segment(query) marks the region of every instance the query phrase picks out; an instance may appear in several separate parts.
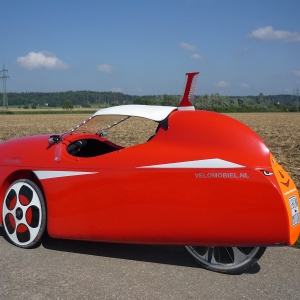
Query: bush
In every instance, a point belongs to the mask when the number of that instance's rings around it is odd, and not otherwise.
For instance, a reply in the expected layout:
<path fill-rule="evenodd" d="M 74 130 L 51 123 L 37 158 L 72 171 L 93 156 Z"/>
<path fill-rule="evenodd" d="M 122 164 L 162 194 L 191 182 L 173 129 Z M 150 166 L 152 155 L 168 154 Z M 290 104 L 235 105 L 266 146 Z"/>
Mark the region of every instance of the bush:
<path fill-rule="evenodd" d="M 70 110 L 71 109 L 73 109 L 73 105 L 71 101 L 72 100 L 65 100 L 62 106 L 62 108 Z"/>

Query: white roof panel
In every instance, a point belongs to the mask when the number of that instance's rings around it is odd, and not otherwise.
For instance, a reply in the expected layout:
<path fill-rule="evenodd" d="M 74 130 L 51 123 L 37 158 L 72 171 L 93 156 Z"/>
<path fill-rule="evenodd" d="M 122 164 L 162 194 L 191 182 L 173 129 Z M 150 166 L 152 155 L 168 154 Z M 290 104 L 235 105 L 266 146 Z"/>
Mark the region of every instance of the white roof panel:
<path fill-rule="evenodd" d="M 165 119 L 171 112 L 177 109 L 177 107 L 169 106 L 164 106 L 142 105 L 122 105 L 120 106 L 115 106 L 107 108 L 102 109 L 96 112 L 93 116 L 104 115 L 119 115 L 130 116 L 141 117 L 156 121 L 161 121 Z"/>

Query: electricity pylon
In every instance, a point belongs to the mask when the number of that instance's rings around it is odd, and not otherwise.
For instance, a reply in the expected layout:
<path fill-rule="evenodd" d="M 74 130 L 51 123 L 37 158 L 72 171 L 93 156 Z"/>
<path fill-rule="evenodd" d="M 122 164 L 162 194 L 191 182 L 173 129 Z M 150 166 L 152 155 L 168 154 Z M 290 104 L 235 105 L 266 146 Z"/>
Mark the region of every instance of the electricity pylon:
<path fill-rule="evenodd" d="M 0 77 L 3 81 L 3 105 L 4 109 L 8 109 L 8 102 L 6 86 L 6 79 L 10 77 L 7 74 L 6 76 L 6 72 L 8 72 L 7 68 L 6 70 L 4 65 L 3 63 L 3 69 L 0 73 L 2 73 L 2 76 Z"/>

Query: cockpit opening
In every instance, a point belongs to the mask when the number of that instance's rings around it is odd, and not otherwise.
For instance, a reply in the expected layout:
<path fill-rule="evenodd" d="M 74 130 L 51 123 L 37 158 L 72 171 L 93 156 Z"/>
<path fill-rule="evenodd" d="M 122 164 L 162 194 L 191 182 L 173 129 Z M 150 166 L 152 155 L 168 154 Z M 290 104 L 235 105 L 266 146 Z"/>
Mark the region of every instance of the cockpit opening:
<path fill-rule="evenodd" d="M 123 148 L 118 146 L 110 143 L 109 144 L 99 140 L 95 139 L 81 139 L 74 142 L 72 142 L 67 148 L 67 152 L 71 155 L 77 157 L 93 157 L 109 153 L 118 150 Z"/>

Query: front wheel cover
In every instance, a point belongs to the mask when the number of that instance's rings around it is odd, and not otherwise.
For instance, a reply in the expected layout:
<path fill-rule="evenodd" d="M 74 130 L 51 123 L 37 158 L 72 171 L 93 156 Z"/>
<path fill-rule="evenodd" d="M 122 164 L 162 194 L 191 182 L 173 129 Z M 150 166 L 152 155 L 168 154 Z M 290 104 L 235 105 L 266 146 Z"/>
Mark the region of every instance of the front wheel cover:
<path fill-rule="evenodd" d="M 190 255 L 203 267 L 210 270 L 223 273 L 234 274 L 239 274 L 249 268 L 258 261 L 265 251 L 267 247 L 219 247 L 213 246 L 209 247 L 203 246 L 184 246 Z"/>
<path fill-rule="evenodd" d="M 31 248 L 35 246 L 40 242 L 46 226 L 46 210 L 44 198 L 42 193 L 38 186 L 32 181 L 25 179 L 19 179 L 12 184 L 7 191 L 3 202 L 2 217 L 4 229 L 7 236 L 10 242 L 15 245 L 22 248 Z"/>

